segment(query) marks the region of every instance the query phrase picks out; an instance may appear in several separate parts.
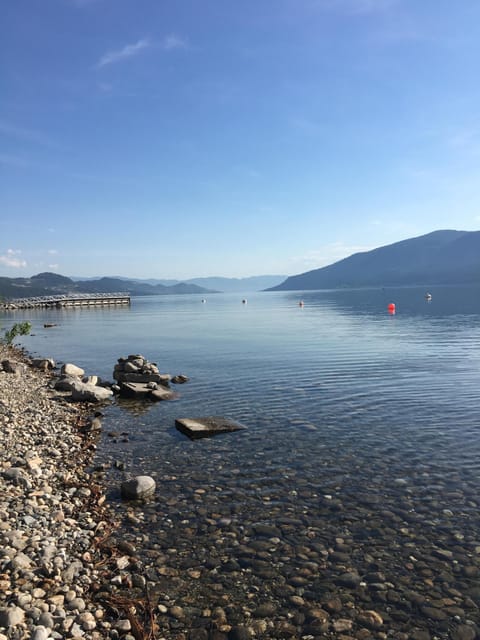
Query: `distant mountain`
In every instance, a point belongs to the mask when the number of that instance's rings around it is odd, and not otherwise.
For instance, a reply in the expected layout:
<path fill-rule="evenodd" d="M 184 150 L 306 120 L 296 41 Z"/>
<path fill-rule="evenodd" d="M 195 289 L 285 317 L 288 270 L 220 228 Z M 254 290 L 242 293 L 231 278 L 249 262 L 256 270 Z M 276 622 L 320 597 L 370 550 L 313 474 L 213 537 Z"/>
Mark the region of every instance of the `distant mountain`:
<path fill-rule="evenodd" d="M 212 290 L 190 284 L 180 283 L 170 286 L 165 286 L 160 284 L 152 285 L 131 280 L 105 277 L 93 280 L 74 281 L 70 278 L 54 273 L 45 272 L 28 278 L 12 278 L 0 277 L 0 296 L 4 298 L 16 298 L 59 294 L 127 292 L 131 295 L 157 295 L 193 293 L 200 294 L 213 293 Z"/>
<path fill-rule="evenodd" d="M 375 286 L 453 284 L 480 282 L 480 231 L 471 232 L 451 230 L 440 230 L 418 237 L 402 241 L 367 252 L 358 253 L 325 267 L 287 278 L 283 283 L 267 290 L 301 290 L 347 288 Z"/>
<path fill-rule="evenodd" d="M 242 278 L 208 277 L 195 278 L 187 280 L 185 282 L 225 292 L 236 292 L 259 291 L 272 287 L 284 281 L 287 276 L 283 275 L 264 275 L 260 276 L 254 276 Z"/>
<path fill-rule="evenodd" d="M 182 281 L 175 279 L 160 279 L 150 278 L 146 279 L 136 278 L 131 278 L 123 276 L 119 276 L 115 275 L 109 277 L 119 280 L 131 282 L 138 282 L 138 283 L 154 285 L 161 284 L 167 286 L 174 285 L 179 283 Z M 69 278 L 75 282 L 82 281 L 86 281 L 99 280 L 100 276 L 87 277 L 71 276 Z"/>
<path fill-rule="evenodd" d="M 285 275 L 262 275 L 242 278 L 212 277 L 203 277 L 193 278 L 181 281 L 173 279 L 159 279 L 151 278 L 147 279 L 129 278 L 122 276 L 113 276 L 114 279 L 130 282 L 135 282 L 141 284 L 148 284 L 153 286 L 162 285 L 170 287 L 176 285 L 192 284 L 198 286 L 222 292 L 238 292 L 261 291 L 269 287 L 275 286 L 283 282 L 288 277 Z M 81 278 L 72 276 L 71 279 L 75 281 L 90 282 L 101 279 L 99 277 Z"/>

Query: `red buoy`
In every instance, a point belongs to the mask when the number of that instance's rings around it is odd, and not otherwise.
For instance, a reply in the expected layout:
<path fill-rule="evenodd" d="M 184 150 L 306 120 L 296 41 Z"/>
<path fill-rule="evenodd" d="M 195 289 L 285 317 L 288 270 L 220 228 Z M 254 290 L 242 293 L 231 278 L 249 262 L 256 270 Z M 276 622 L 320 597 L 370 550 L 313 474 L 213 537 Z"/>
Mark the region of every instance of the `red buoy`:
<path fill-rule="evenodd" d="M 390 315 L 391 314 L 395 314 L 396 310 L 396 307 L 394 303 L 389 303 L 387 308 Z"/>

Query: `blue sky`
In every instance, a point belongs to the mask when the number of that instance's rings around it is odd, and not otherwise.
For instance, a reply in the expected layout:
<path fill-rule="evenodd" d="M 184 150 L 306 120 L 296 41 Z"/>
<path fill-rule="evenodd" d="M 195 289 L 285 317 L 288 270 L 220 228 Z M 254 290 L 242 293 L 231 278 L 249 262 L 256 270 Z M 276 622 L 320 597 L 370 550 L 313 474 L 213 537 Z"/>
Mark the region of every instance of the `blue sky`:
<path fill-rule="evenodd" d="M 74 276 L 111 275 L 170 278 L 218 275 L 237 277 L 270 273 L 291 275 L 328 264 L 350 254 L 443 228 L 473 230 L 480 228 L 480 37 L 480 3 L 476 0 L 136 0 L 17 0 L 3 3 L 0 31 L 0 276 L 27 276 L 47 270 Z"/>

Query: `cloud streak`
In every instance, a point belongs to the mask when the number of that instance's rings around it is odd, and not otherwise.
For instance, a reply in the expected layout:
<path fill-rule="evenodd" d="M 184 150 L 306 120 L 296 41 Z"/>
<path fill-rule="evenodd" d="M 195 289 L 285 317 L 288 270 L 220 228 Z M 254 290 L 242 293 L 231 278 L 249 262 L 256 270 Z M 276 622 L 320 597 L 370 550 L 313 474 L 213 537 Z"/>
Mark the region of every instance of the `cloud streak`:
<path fill-rule="evenodd" d="M 152 46 L 148 38 L 143 38 L 132 44 L 128 44 L 121 49 L 108 52 L 100 58 L 96 65 L 97 68 L 102 68 L 109 65 L 118 63 L 136 56 L 146 49 L 150 48 Z"/>
<path fill-rule="evenodd" d="M 15 268 L 25 268 L 27 265 L 26 261 L 19 257 L 21 251 L 17 250 L 8 249 L 5 255 L 0 255 L 0 263 L 8 267 Z"/>
<path fill-rule="evenodd" d="M 162 46 L 164 50 L 169 51 L 177 49 L 186 49 L 188 45 L 186 40 L 180 37 L 175 34 L 171 34 L 166 36 L 163 41 Z"/>

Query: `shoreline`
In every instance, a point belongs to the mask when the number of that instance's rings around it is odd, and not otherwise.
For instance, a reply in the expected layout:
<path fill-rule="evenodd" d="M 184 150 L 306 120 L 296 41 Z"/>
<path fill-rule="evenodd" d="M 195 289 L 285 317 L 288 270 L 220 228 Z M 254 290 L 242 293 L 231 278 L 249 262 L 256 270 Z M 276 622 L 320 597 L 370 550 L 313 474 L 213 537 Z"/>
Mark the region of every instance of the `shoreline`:
<path fill-rule="evenodd" d="M 95 405 L 69 402 L 50 387 L 55 374 L 32 368 L 30 359 L 23 349 L 1 344 L 0 349 L 0 362 L 8 360 L 19 365 L 16 373 L 0 370 L 0 640 L 81 638 L 88 640 L 123 637 L 127 640 L 142 637 L 135 630 L 138 623 L 127 597 L 112 606 L 115 597 L 110 586 L 120 551 L 111 535 L 115 528 L 110 508 L 106 506 L 105 488 L 93 471 L 88 469 L 94 458 L 99 432 L 87 428 Z"/>

